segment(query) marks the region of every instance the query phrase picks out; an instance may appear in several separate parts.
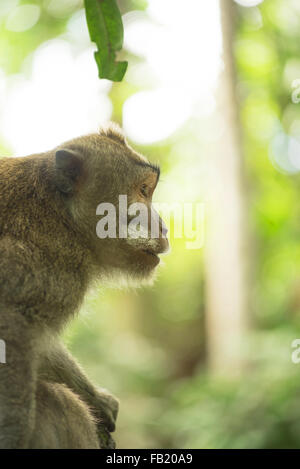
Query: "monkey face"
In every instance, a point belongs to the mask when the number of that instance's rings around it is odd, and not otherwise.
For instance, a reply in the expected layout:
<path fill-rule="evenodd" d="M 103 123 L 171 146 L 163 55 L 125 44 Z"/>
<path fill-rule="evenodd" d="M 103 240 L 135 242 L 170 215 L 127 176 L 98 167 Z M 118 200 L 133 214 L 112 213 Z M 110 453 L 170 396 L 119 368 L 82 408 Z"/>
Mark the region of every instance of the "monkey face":
<path fill-rule="evenodd" d="M 138 162 L 134 161 L 132 164 L 138 166 L 135 169 L 135 181 L 131 189 L 129 200 L 127 224 L 127 231 L 128 235 L 125 239 L 125 248 L 127 255 L 128 266 L 137 274 L 147 277 L 160 262 L 159 254 L 167 252 L 169 245 L 168 240 L 166 237 L 167 229 L 163 221 L 155 210 L 152 205 L 152 197 L 158 182 L 160 173 L 159 168 L 143 161 Z M 119 215 L 120 213 L 120 204 L 119 206 Z"/>
<path fill-rule="evenodd" d="M 112 253 L 116 269 L 120 269 L 124 273 L 139 279 L 146 279 L 153 274 L 155 268 L 160 262 L 159 254 L 167 252 L 169 245 L 166 235 L 167 229 L 164 223 L 152 205 L 152 198 L 159 179 L 160 171 L 158 167 L 149 163 L 146 159 L 135 153 L 131 150 L 117 165 L 122 166 L 121 179 L 114 186 L 116 191 L 112 195 L 116 208 L 116 223 L 111 223 L 111 236 L 106 245 L 108 250 Z M 97 234 L 101 240 L 109 230 L 109 224 L 114 218 L 114 209 L 111 213 L 111 219 L 108 215 L 110 207 L 106 205 L 102 208 L 107 210 L 107 218 L 103 221 L 103 217 L 97 225 Z M 100 203 L 97 213 L 103 213 Z"/>
<path fill-rule="evenodd" d="M 86 239 L 94 253 L 99 269 L 110 274 L 114 271 L 140 279 L 149 278 L 160 261 L 159 254 L 166 252 L 170 246 L 166 237 L 167 231 L 166 226 L 152 206 L 152 197 L 158 182 L 160 173 L 159 167 L 149 163 L 147 159 L 130 148 L 120 130 L 111 129 L 96 134 L 69 142 L 56 152 L 56 180 L 61 192 L 65 195 L 71 213 L 75 221 L 86 234 Z"/>

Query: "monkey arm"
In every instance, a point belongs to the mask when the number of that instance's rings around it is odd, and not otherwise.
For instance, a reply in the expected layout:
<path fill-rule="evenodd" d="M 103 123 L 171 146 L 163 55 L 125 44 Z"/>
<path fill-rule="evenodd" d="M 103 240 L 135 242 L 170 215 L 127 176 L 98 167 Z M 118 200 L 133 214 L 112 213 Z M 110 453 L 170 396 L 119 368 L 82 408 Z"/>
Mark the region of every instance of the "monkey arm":
<path fill-rule="evenodd" d="M 28 329 L 28 325 L 22 316 L 15 309 L 12 305 L 4 304 L 0 301 L 0 336 L 5 341 L 6 347 L 6 363 L 0 363 L 0 449 L 14 449 L 27 448 L 29 440 L 35 424 L 35 413 L 36 363 L 31 335 Z"/>
<path fill-rule="evenodd" d="M 48 349 L 46 355 L 42 360 L 39 371 L 39 376 L 43 379 L 49 382 L 62 383 L 66 385 L 78 395 L 90 408 L 99 423 L 105 426 L 112 433 L 115 429 L 115 422 L 117 417 L 119 404 L 116 398 L 104 390 L 98 389 L 90 382 L 74 359 L 63 345 L 58 341 L 54 341 Z"/>

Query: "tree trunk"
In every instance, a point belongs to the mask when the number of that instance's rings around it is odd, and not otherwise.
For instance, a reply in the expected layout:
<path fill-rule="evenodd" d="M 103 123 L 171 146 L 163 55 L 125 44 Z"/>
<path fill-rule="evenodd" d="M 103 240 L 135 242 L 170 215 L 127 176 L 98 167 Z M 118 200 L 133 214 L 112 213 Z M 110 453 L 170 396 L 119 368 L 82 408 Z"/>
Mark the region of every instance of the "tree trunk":
<path fill-rule="evenodd" d="M 244 209 L 243 204 L 241 164 L 242 156 L 239 127 L 238 109 L 235 93 L 235 71 L 233 53 L 233 37 L 235 12 L 233 0 L 220 0 L 223 40 L 223 55 L 224 67 L 220 75 L 217 95 L 218 113 L 224 125 L 222 134 L 209 156 L 211 167 L 207 213 L 207 230 L 205 254 L 206 284 L 206 330 L 208 361 L 212 372 L 232 375 L 240 372 L 243 367 L 243 346 L 247 325 L 247 300 L 245 275 L 246 253 L 244 248 L 245 238 L 245 230 L 243 220 Z"/>

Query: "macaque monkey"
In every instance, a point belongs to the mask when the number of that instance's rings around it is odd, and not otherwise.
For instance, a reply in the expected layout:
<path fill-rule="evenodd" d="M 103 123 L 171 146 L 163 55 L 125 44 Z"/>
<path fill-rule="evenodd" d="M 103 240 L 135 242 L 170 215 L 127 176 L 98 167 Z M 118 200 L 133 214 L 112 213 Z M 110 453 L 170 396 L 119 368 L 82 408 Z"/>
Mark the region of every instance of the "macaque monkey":
<path fill-rule="evenodd" d="M 168 251 L 167 228 L 152 207 L 152 196 L 159 178 L 159 168 L 129 147 L 120 129 L 111 125 L 97 133 L 71 140 L 50 151 L 25 157 L 0 159 L 0 339 L 6 342 L 6 363 L 0 363 L 0 448 L 101 448 L 114 447 L 109 433 L 114 431 L 119 402 L 108 392 L 95 388 L 59 340 L 59 335 L 63 327 L 78 311 L 89 286 L 95 281 L 120 275 L 140 281 L 151 277 L 159 261 L 158 254 Z M 120 215 L 119 194 L 127 196 L 128 204 L 139 202 L 149 209 L 149 215 L 142 229 L 148 235 L 143 237 L 124 236 L 124 217 Z M 97 235 L 96 228 L 99 219 L 97 208 L 102 202 L 116 206 L 116 237 Z M 158 237 L 152 237 L 148 228 L 154 219 L 159 223 Z M 122 227 L 123 236 L 117 235 Z M 132 221 L 132 214 L 125 223 Z"/>

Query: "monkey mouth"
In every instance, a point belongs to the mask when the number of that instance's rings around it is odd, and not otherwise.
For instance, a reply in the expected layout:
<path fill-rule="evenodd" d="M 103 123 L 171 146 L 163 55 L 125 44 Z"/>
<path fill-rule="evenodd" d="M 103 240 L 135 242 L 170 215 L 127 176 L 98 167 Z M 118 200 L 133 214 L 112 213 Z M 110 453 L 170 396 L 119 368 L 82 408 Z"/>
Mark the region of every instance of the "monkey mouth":
<path fill-rule="evenodd" d="M 159 256 L 153 251 L 149 249 L 143 249 L 142 251 L 150 257 L 154 258 L 153 259 L 154 261 L 155 259 L 157 263 L 161 260 L 160 259 Z"/>

